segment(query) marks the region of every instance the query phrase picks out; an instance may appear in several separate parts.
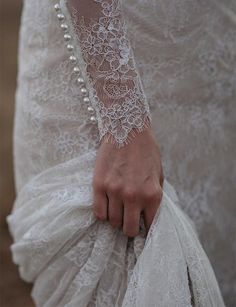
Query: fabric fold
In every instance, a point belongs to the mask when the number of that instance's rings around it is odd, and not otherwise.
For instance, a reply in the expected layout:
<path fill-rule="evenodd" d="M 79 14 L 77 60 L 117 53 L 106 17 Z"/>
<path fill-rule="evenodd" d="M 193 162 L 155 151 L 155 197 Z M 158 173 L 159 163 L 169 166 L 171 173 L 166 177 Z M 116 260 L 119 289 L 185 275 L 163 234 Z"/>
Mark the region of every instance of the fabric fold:
<path fill-rule="evenodd" d="M 140 222 L 140 235 L 132 239 L 125 236 L 121 230 L 113 229 L 108 222 L 102 222 L 95 219 L 92 210 L 92 176 L 96 153 L 92 151 L 53 167 L 39 174 L 26 184 L 20 192 L 15 202 L 12 212 L 7 218 L 10 231 L 14 239 L 14 243 L 11 247 L 14 263 L 19 266 L 20 274 L 25 281 L 34 283 L 32 296 L 37 306 L 52 307 L 99 306 L 103 307 L 120 306 L 124 307 L 141 306 L 175 307 L 180 306 L 209 306 L 220 307 L 224 305 L 212 268 L 199 242 L 191 221 L 178 206 L 178 199 L 172 186 L 165 179 L 163 197 L 160 208 L 155 217 L 147 236 L 145 234 L 144 223 Z"/>

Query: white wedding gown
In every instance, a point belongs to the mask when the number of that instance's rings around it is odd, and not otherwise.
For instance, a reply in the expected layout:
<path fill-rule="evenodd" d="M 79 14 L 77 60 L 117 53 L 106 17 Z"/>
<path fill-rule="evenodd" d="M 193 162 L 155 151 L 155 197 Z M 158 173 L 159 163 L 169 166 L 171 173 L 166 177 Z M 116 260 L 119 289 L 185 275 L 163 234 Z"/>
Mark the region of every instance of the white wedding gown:
<path fill-rule="evenodd" d="M 17 91 L 14 136 L 14 155 L 17 196 L 12 211 L 7 220 L 14 242 L 11 247 L 14 262 L 18 265 L 22 279 L 33 283 L 32 296 L 37 306 L 50 307 L 93 307 L 173 307 L 197 306 L 202 307 L 223 307 L 224 303 L 210 263 L 198 240 L 193 224 L 184 212 L 188 213 L 195 222 L 203 243 L 218 275 L 223 292 L 229 304 L 233 305 L 234 298 L 233 269 L 234 249 L 233 243 L 234 227 L 233 209 L 235 173 L 232 164 L 235 153 L 234 135 L 236 118 L 235 114 L 236 54 L 236 5 L 234 1 L 156 0 L 71 0 L 67 3 L 63 0 L 55 7 L 56 2 L 48 0 L 25 0 L 20 34 L 18 87 Z M 119 230 L 113 229 L 108 222 L 101 222 L 95 219 L 92 212 L 92 191 L 91 184 L 96 153 L 100 140 L 104 137 L 118 147 L 124 146 L 151 124 L 162 152 L 165 176 L 161 206 L 146 238 L 143 220 L 140 221 L 140 234 L 134 239 L 129 239 Z"/>

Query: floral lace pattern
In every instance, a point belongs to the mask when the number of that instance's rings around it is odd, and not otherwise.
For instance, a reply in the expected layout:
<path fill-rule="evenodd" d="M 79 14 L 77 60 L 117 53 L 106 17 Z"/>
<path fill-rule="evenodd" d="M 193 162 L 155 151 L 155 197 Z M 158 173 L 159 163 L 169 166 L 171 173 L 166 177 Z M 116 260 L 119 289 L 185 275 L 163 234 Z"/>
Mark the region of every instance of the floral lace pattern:
<path fill-rule="evenodd" d="M 133 49 L 137 70 L 140 74 L 152 117 L 152 126 L 162 153 L 165 177 L 171 182 L 179 196 L 181 208 L 194 220 L 202 243 L 210 259 L 219 282 L 227 307 L 235 306 L 235 253 L 235 245 L 231 244 L 235 229 L 235 192 L 236 172 L 233 164 L 236 154 L 235 126 L 236 120 L 235 96 L 236 70 L 236 29 L 235 20 L 236 4 L 234 0 L 221 1 L 170 0 L 127 0 L 122 3 L 129 41 Z M 78 287 L 73 277 L 79 274 L 81 265 L 85 265 L 87 253 L 91 252 L 97 229 L 92 223 L 90 212 L 83 209 L 90 204 L 91 191 L 88 170 L 88 157 L 82 159 L 83 155 L 97 149 L 100 143 L 98 125 L 92 124 L 81 94 L 73 68 L 53 6 L 58 1 L 40 0 L 25 0 L 21 25 L 19 52 L 19 68 L 14 131 L 14 160 L 17 198 L 11 219 L 16 244 L 13 250 L 16 261 L 32 273 L 40 268 L 35 282 L 34 295 L 40 301 L 51 295 L 51 300 L 63 297 L 62 304 L 69 301 Z M 116 261 L 109 264 L 117 273 L 113 289 L 120 289 L 119 303 L 123 298 L 124 291 L 127 287 L 126 279 L 120 277 L 129 274 L 130 285 L 139 290 L 140 272 L 133 269 L 137 260 L 134 251 L 132 241 L 127 243 L 123 240 L 121 244 L 116 245 L 112 256 Z M 98 293 L 100 298 L 106 300 L 103 290 L 109 288 L 109 271 L 91 295 L 93 307 Z M 72 232 L 86 234 L 83 240 L 76 249 L 78 236 L 73 237 Z M 144 242 L 140 239 L 134 246 L 141 256 Z M 155 274 L 160 259 L 153 257 L 154 265 L 148 268 Z M 88 266 L 81 273 L 89 283 Z M 46 257 L 43 267 L 37 260 L 41 254 Z M 34 254 L 41 249 L 50 252 Z M 152 255 L 160 255 L 160 244 L 157 252 Z M 23 232 L 31 235 L 23 239 Z M 89 250 L 80 249 L 84 244 Z M 96 266 L 90 266 L 90 270 L 96 270 Z M 67 244 L 60 250 L 62 242 Z M 186 274 L 182 281 L 186 284 Z M 157 232 L 161 234 L 160 227 Z"/>
<path fill-rule="evenodd" d="M 81 63 L 85 68 L 90 88 L 93 105 L 97 113 L 100 135 L 100 139 L 104 136 L 107 141 L 111 141 L 117 145 L 121 146 L 128 143 L 131 137 L 136 135 L 137 130 L 140 132 L 150 125 L 151 117 L 148 104 L 143 89 L 139 74 L 136 68 L 132 50 L 127 35 L 125 21 L 122 14 L 120 0 L 111 0 L 107 1 L 97 0 L 88 0 L 78 1 L 68 0 L 68 6 L 71 12 L 71 16 L 65 12 L 68 19 L 72 16 L 72 20 L 74 35 L 82 53 L 83 59 Z M 85 9 L 89 6 L 90 10 Z"/>
<path fill-rule="evenodd" d="M 43 307 L 85 306 L 96 307 L 132 307 L 155 306 L 191 307 L 225 307 L 211 266 L 199 242 L 191 222 L 178 207 L 177 197 L 173 188 L 166 180 L 164 184 L 164 195 L 160 209 L 151 226 L 150 231 L 146 237 L 142 219 L 140 234 L 133 239 L 126 237 L 121 230 L 112 228 L 108 222 L 101 222 L 96 220 L 92 211 L 91 187 L 93 170 L 97 151 L 91 151 L 73 159 L 44 171 L 30 181 L 21 191 L 15 204 L 15 211 L 7 219 L 14 242 L 12 249 L 14 262 L 19 265 L 21 277 L 26 281 L 34 283 L 32 294 L 36 306 Z M 192 294 L 189 285 L 189 277 L 192 281 Z M 193 306 L 190 299 L 194 301 Z"/>

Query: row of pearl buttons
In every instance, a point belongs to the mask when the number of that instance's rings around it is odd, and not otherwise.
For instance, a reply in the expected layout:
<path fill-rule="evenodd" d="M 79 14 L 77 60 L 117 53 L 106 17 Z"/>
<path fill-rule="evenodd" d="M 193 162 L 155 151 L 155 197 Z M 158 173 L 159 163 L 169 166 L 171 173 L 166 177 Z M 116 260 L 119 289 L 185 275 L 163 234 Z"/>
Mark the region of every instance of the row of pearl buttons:
<path fill-rule="evenodd" d="M 64 33 L 64 39 L 66 43 L 67 50 L 71 53 L 69 60 L 74 64 L 78 63 L 77 62 L 77 58 L 74 54 L 74 46 L 69 42 L 73 41 L 71 36 L 68 32 L 69 28 L 67 24 L 65 22 L 65 18 L 64 14 L 62 14 L 60 5 L 58 3 L 54 5 L 54 8 L 57 14 L 57 17 L 60 23 L 61 23 L 60 26 Z M 88 105 L 87 109 L 90 115 L 91 113 L 90 121 L 94 123 L 96 122 L 95 112 L 94 108 L 90 105 L 90 100 L 88 96 L 88 90 L 86 89 L 84 80 L 80 75 L 80 70 L 78 66 L 74 66 L 73 70 L 75 74 L 79 75 L 78 76 L 77 81 L 80 86 L 81 86 L 80 90 L 82 95 L 83 95 L 83 102 L 84 102 Z"/>

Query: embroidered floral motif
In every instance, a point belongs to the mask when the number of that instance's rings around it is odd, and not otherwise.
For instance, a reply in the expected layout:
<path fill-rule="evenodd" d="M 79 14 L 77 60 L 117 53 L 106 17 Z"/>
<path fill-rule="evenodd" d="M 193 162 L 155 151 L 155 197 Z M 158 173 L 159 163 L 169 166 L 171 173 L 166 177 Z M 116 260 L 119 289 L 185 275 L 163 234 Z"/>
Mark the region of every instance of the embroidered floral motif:
<path fill-rule="evenodd" d="M 120 1 L 114 0 L 104 1 L 94 0 L 91 2 L 96 2 L 96 19 L 94 13 L 84 16 L 79 7 L 69 5 L 72 17 L 72 23 L 75 31 L 75 35 L 83 56 L 84 61 L 89 78 L 90 86 L 93 90 L 92 94 L 94 107 L 97 111 L 98 123 L 101 139 L 104 135 L 107 140 L 115 141 L 118 146 L 126 144 L 132 136 L 149 126 L 151 118 L 147 101 L 143 91 L 139 75 L 135 65 L 133 53 L 127 36 L 125 23 L 121 12 Z"/>

